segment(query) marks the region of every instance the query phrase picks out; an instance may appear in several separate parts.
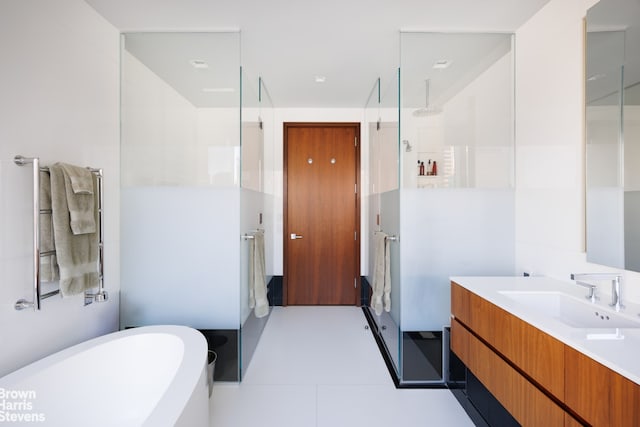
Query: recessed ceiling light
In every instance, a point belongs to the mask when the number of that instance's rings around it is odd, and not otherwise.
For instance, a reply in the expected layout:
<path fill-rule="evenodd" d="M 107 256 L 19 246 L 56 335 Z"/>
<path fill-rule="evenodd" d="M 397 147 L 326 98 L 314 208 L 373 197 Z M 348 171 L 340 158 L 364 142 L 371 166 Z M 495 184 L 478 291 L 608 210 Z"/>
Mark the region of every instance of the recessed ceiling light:
<path fill-rule="evenodd" d="M 433 68 L 436 69 L 444 69 L 448 68 L 451 64 L 452 62 L 451 60 L 441 59 L 439 60 L 438 60 L 433 64 Z"/>
<path fill-rule="evenodd" d="M 223 87 L 219 88 L 203 88 L 203 92 L 208 93 L 231 93 L 235 92 L 235 88 L 226 87 L 227 88 Z"/>
<path fill-rule="evenodd" d="M 188 62 L 195 68 L 198 69 L 206 69 L 208 68 L 208 64 L 204 61 L 203 60 L 193 59 Z"/>
<path fill-rule="evenodd" d="M 325 83 L 326 81 L 326 77 L 321 75 L 316 75 L 315 78 L 315 82 L 318 83 Z"/>

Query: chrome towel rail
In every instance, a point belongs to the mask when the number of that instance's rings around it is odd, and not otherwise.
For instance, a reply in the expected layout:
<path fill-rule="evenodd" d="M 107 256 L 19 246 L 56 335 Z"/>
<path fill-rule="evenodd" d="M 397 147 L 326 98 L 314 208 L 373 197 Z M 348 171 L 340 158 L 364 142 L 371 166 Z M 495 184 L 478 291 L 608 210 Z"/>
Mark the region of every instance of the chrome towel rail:
<path fill-rule="evenodd" d="M 258 232 L 265 231 L 262 229 L 257 229 L 248 232 L 241 236 L 242 239 L 245 240 L 251 240 L 255 239 L 255 238 L 254 234 Z"/>
<path fill-rule="evenodd" d="M 24 166 L 32 163 L 33 185 L 33 222 L 32 226 L 33 232 L 33 279 L 32 283 L 33 297 L 32 302 L 22 298 L 13 305 L 16 310 L 23 310 L 31 307 L 36 311 L 41 309 L 41 301 L 61 293 L 59 289 L 42 294 L 41 287 L 40 260 L 44 257 L 55 255 L 55 250 L 40 252 L 40 214 L 51 214 L 50 209 L 40 210 L 40 172 L 48 172 L 49 168 L 40 166 L 39 157 L 30 158 L 18 155 L 14 159 L 14 163 L 19 166 Z M 85 305 L 95 302 L 100 302 L 108 300 L 108 294 L 104 288 L 104 202 L 103 169 L 87 168 L 97 176 L 98 198 L 99 259 L 99 288 L 97 293 L 85 292 Z"/>
<path fill-rule="evenodd" d="M 379 233 L 381 233 L 385 235 L 385 237 L 384 235 L 386 241 L 391 241 L 395 242 L 399 241 L 399 236 L 397 235 L 393 235 L 387 234 L 383 231 L 381 230 L 377 230 L 379 231 L 374 231 L 374 234 Z"/>
<path fill-rule="evenodd" d="M 34 213 L 32 226 L 33 232 L 33 279 L 32 283 L 33 295 L 33 301 L 28 301 L 24 299 L 18 300 L 15 305 L 15 310 L 22 310 L 32 306 L 36 310 L 40 310 L 41 306 L 40 283 L 40 228 L 39 224 L 40 206 L 39 192 L 40 184 L 40 175 L 39 158 L 26 158 L 20 155 L 14 157 L 14 162 L 19 166 L 23 166 L 30 163 L 34 166 L 32 167 L 33 181 L 33 209 Z"/>

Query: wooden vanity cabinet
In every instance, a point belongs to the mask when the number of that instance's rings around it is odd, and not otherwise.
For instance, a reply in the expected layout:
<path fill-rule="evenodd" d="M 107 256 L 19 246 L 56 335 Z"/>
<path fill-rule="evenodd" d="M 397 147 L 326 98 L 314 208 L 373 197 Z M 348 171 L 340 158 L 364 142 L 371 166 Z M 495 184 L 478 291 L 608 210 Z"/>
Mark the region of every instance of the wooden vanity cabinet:
<path fill-rule="evenodd" d="M 565 411 L 481 341 L 473 335 L 458 322 L 453 319 L 451 327 L 451 342 L 452 348 L 456 354 L 493 395 L 511 414 L 522 426 L 565 427 Z"/>
<path fill-rule="evenodd" d="M 452 282 L 452 313 L 456 319 L 484 341 L 499 354 L 523 370 L 535 382 L 554 396 L 560 399 L 564 396 L 564 344 L 493 304 Z"/>
<path fill-rule="evenodd" d="M 583 425 L 622 427 L 640 426 L 640 386 L 606 367 L 457 284 L 451 282 L 451 303 L 452 307 L 451 348 L 465 364 L 522 426 L 560 426 L 571 427 Z"/>
<path fill-rule="evenodd" d="M 590 424 L 596 426 L 636 427 L 640 425 L 640 387 L 633 382 L 572 348 L 567 346 L 565 354 L 565 363 L 566 367 L 565 380 L 566 387 L 565 400 L 566 405 L 572 409 Z"/>

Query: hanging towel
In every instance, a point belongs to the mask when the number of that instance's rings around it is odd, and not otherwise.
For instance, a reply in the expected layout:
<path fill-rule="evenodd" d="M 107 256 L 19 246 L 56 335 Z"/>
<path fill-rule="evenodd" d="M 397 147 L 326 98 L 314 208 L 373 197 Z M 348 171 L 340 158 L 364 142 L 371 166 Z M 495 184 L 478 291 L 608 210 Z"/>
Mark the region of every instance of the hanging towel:
<path fill-rule="evenodd" d="M 40 189 L 39 193 L 40 201 L 40 209 L 45 212 L 40 215 L 40 245 L 41 253 L 55 251 L 52 217 L 51 210 L 51 186 L 49 173 L 44 171 L 40 171 Z M 51 282 L 59 280 L 59 274 L 57 260 L 55 254 L 44 256 L 40 259 L 40 277 L 42 282 Z"/>
<path fill-rule="evenodd" d="M 374 246 L 375 254 L 374 259 L 373 290 L 372 299 L 370 305 L 378 316 L 382 314 L 384 301 L 384 310 L 389 312 L 391 308 L 391 300 L 390 296 L 391 288 L 390 261 L 390 250 L 387 239 L 388 235 L 382 232 L 376 232 L 374 235 Z"/>
<path fill-rule="evenodd" d="M 249 249 L 249 261 L 250 265 L 249 284 L 249 307 L 254 309 L 255 317 L 260 318 L 267 316 L 269 312 L 269 305 L 267 295 L 265 264 L 265 255 L 264 234 L 264 230 L 259 230 L 254 233 L 254 238 L 251 242 Z"/>
<path fill-rule="evenodd" d="M 95 232 L 75 235 L 72 231 L 71 224 L 71 215 L 68 203 L 68 194 L 71 190 L 67 189 L 67 184 L 71 186 L 71 180 L 66 178 L 62 165 L 54 164 L 50 168 L 52 213 L 55 248 L 59 268 L 60 282 L 60 290 L 63 297 L 79 294 L 99 285 L 98 260 L 99 251 L 98 242 L 98 233 Z M 97 181 L 92 173 L 92 192 L 96 195 Z M 92 213 L 94 222 L 97 222 L 97 210 L 94 205 Z"/>
<path fill-rule="evenodd" d="M 70 218 L 70 223 L 71 229 L 74 235 L 92 233 L 96 232 L 95 204 L 96 206 L 94 187 L 94 174 L 86 168 L 62 163 L 59 163 L 64 175 L 65 190 Z"/>

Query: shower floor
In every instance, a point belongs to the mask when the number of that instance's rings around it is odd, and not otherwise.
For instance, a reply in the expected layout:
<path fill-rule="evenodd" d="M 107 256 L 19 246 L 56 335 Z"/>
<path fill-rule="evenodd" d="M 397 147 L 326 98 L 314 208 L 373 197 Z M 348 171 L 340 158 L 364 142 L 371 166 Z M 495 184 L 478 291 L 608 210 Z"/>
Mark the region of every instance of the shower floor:
<path fill-rule="evenodd" d="M 439 425 L 453 427 L 474 425 L 450 391 L 445 389 L 396 389 L 370 330 L 365 329 L 367 322 L 361 309 L 357 307 L 313 306 L 275 307 L 267 324 L 242 383 L 215 383 L 211 402 L 211 427 L 232 427 L 316 427 L 365 426 L 370 427 Z"/>

